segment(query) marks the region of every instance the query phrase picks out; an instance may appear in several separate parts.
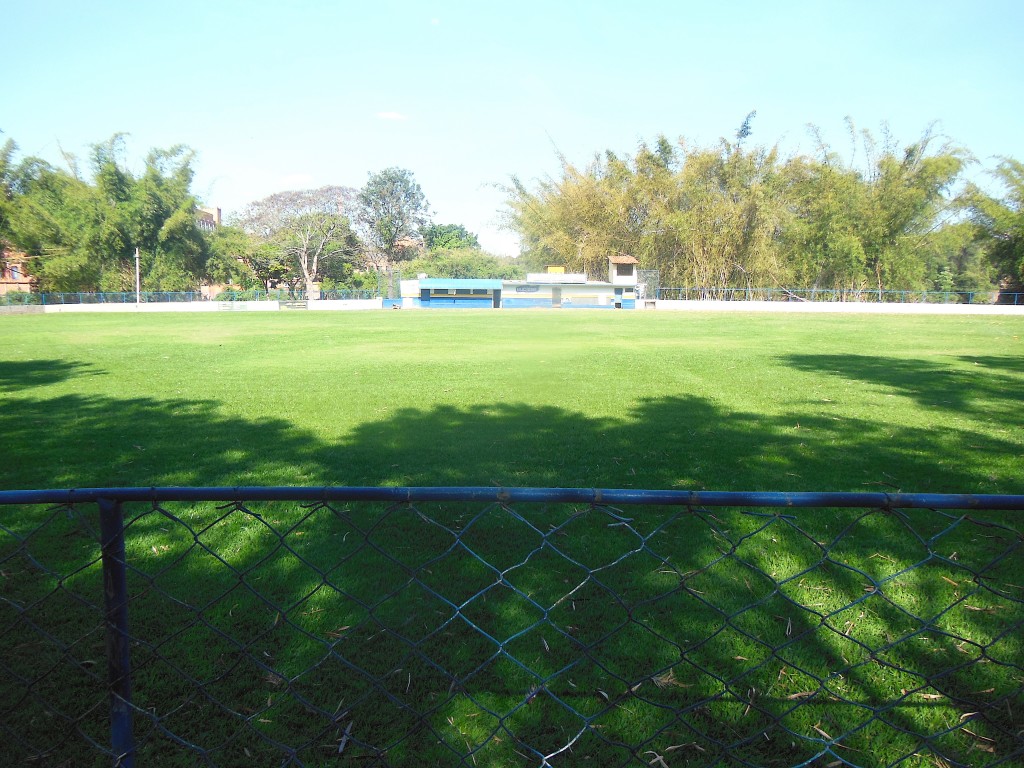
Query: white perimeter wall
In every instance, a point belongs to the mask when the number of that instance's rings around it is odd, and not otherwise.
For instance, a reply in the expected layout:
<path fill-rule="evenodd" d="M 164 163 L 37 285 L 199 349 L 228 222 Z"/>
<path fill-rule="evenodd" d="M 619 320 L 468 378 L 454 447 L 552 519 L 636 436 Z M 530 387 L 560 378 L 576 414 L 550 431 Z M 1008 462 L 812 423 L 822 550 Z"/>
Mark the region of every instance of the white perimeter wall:
<path fill-rule="evenodd" d="M 128 312 L 206 312 L 229 311 L 279 311 L 279 301 L 249 301 L 227 302 L 205 301 L 203 302 L 159 302 L 135 304 L 131 303 L 81 304 L 46 305 L 41 308 L 46 313 L 88 312 L 91 313 Z"/>
<path fill-rule="evenodd" d="M 350 310 L 383 309 L 383 299 L 380 298 L 365 300 L 318 300 L 310 301 L 306 307 L 310 310 Z"/>

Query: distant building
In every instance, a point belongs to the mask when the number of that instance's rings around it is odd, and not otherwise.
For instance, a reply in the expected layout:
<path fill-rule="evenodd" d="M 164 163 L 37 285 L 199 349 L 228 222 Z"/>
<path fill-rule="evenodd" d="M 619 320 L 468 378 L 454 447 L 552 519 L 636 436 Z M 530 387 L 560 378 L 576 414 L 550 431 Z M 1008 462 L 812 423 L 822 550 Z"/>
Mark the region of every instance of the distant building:
<path fill-rule="evenodd" d="M 609 282 L 614 285 L 629 286 L 637 286 L 637 280 L 636 265 L 640 263 L 635 257 L 625 254 L 617 254 L 609 257 Z"/>
<path fill-rule="evenodd" d="M 634 308 L 636 300 L 636 259 L 631 256 L 617 255 L 609 258 L 609 281 L 591 281 L 583 273 L 566 273 L 562 266 L 547 267 L 545 272 L 528 274 L 525 280 L 502 280 L 422 278 L 401 281 L 401 300 L 395 303 L 405 307 L 414 307 L 573 308 Z"/>
<path fill-rule="evenodd" d="M 5 243 L 0 243 L 0 295 L 15 292 L 31 292 L 35 280 L 27 268 L 31 258 L 23 253 L 15 251 Z"/>
<path fill-rule="evenodd" d="M 222 225 L 222 210 L 218 207 L 203 207 L 198 210 L 196 223 L 198 228 L 208 232 L 213 231 Z"/>

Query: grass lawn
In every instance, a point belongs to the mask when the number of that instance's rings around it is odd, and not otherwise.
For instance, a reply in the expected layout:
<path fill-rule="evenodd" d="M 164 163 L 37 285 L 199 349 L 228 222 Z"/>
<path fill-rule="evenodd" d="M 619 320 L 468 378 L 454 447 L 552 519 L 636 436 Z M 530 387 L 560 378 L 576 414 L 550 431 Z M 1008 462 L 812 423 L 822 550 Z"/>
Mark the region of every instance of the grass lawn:
<path fill-rule="evenodd" d="M 180 505 L 130 507 L 128 532 L 135 703 L 154 717 L 135 719 L 143 764 L 279 764 L 277 742 L 302 743 L 305 764 L 338 765 L 337 746 L 348 732 L 345 761 L 402 765 L 532 765 L 571 742 L 554 765 L 795 765 L 846 733 L 818 763 L 945 765 L 1017 761 L 1024 703 L 1024 551 L 1019 533 L 929 513 L 815 510 L 779 518 L 655 508 L 622 511 L 548 507 L 313 507 L 263 505 L 246 510 Z M 895 317 L 573 312 L 422 312 L 0 317 L 0 488 L 179 485 L 473 485 L 768 490 L 1024 493 L 1024 317 Z M 104 744 L 103 637 L 95 608 L 103 599 L 98 567 L 75 571 L 96 556 L 94 509 L 0 509 L 0 525 L 28 539 L 31 552 L 57 579 L 15 553 L 14 537 L 0 533 L 0 761 L 59 765 L 83 743 L 37 701 L 74 713 L 96 708 L 76 728 Z M 33 752 L 61 727 L 73 735 L 52 757 Z M 1019 513 L 985 516 L 1020 531 Z M 169 731 L 199 749 L 169 751 Z M 110 763 L 82 755 L 70 764 Z"/>
<path fill-rule="evenodd" d="M 855 490 L 897 488 L 907 492 L 1024 493 L 1024 318 L 743 315 L 678 315 L 666 313 L 433 311 L 429 312 L 101 316 L 19 316 L 0 319 L 0 385 L 5 459 L 0 467 L 1 488 L 137 485 L 469 485 L 694 488 L 722 490 Z"/>

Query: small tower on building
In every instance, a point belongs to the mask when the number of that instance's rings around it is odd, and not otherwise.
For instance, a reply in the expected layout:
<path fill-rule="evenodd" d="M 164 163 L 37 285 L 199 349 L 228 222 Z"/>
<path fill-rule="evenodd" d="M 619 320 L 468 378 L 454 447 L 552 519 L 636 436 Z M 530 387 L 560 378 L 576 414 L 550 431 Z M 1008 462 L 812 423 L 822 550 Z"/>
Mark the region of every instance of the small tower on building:
<path fill-rule="evenodd" d="M 637 283 L 637 276 L 636 265 L 640 262 L 636 258 L 630 255 L 620 253 L 609 256 L 609 281 L 612 285 L 619 286 L 626 286 L 635 287 Z"/>

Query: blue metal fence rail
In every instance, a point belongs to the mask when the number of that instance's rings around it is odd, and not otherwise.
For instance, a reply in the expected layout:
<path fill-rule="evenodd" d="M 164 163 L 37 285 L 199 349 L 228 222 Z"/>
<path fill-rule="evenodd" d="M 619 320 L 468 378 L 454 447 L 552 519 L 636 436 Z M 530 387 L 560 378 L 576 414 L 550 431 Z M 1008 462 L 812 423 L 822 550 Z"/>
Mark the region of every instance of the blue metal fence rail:
<path fill-rule="evenodd" d="M 278 765 L 335 765 L 342 757 L 373 765 L 422 765 L 424 744 L 455 764 L 635 765 L 763 765 L 1018 765 L 1024 758 L 1024 542 L 1019 527 L 1024 495 L 736 492 L 464 487 L 458 488 L 166 487 L 0 491 L 0 724 L 11 760 L 58 764 L 142 765 L 172 746 L 181 752 L 166 764 L 249 765 L 271 756 Z M 75 657 L 94 629 L 68 640 L 48 625 L 47 602 L 67 593 L 77 608 L 100 611 L 106 641 L 109 748 L 91 729 L 97 703 L 83 700 L 84 713 L 70 713 L 48 700 L 51 676 L 68 666 L 91 682 L 95 660 Z M 197 627 L 231 652 L 230 671 L 243 664 L 269 680 L 270 696 L 250 712 L 218 691 L 228 671 L 205 678 L 173 661 L 175 637 Z M 287 674 L 261 645 L 270 635 L 235 638 L 212 615 L 235 589 L 323 657 Z M 304 549 L 303 528 L 324 513 L 368 561 L 349 574 L 393 570 L 399 579 L 362 593 L 337 575 L 350 556 L 339 551 L 332 565 Z M 303 624 L 319 590 L 332 590 L 365 615 L 359 624 L 404 659 L 362 657 L 346 626 L 329 633 L 327 642 Z M 225 593 L 186 602 L 162 580 L 200 554 L 226 578 Z M 133 701 L 132 652 L 145 656 L 141 671 L 152 688 L 155 670 L 182 677 L 181 703 Z M 265 564 L 280 556 L 315 575 L 312 592 L 280 595 L 265 579 Z M 911 611 L 899 591 L 932 571 L 956 590 L 947 603 Z M 193 618 L 156 638 L 129 619 L 157 598 Z M 269 731 L 282 695 L 323 728 L 297 745 L 288 742 L 289 730 Z M 670 661 L 650 659 L 647 672 L 617 671 L 616 642 L 630 649 L 632 633 L 667 650 Z M 238 730 L 210 746 L 195 734 L 175 731 L 174 716 L 192 709 L 211 721 L 221 716 Z M 830 671 L 816 672 L 792 655 L 820 632 L 844 644 Z M 852 542 L 866 552 L 901 542 L 894 530 L 910 543 L 909 559 L 876 574 L 849 551 Z M 702 638 L 666 635 L 678 599 L 710 620 Z M 270 551 L 257 550 L 246 565 L 232 559 L 240 520 L 266 535 Z M 151 539 L 181 530 L 185 537 L 169 565 L 140 562 Z M 447 631 L 481 646 L 483 658 L 431 657 Z M 98 544 L 98 553 L 57 572 L 48 559 L 69 557 L 65 544 L 83 535 Z M 925 734 L 903 719 L 912 699 L 943 702 Z M 513 605 L 536 617 L 503 637 L 494 629 L 492 612 Z M 420 602 L 439 611 L 438 627 L 417 639 L 405 627 Z M 370 704 L 393 708 L 396 732 L 375 733 L 362 721 Z M 584 625 L 592 589 L 609 602 L 612 627 Z M 501 680 L 498 665 L 509 679 L 533 681 L 506 702 L 477 681 Z M 102 607 L 76 591 L 74 584 L 98 565 L 102 572 Z M 852 746 L 876 738 L 901 739 L 917 747 L 874 755 Z M 250 507 L 255 503 L 301 502 L 291 519 L 274 520 Z M 434 573 L 462 557 L 465 588 L 440 586 Z M 854 626 L 872 611 L 890 615 L 886 638 Z M 516 530 L 535 542 L 520 557 L 495 565 L 496 552 L 515 548 Z M 40 717 L 69 731 L 52 745 L 37 744 Z M 728 635 L 743 652 L 711 659 L 709 644 Z M 415 699 L 413 672 L 448 685 Z M 54 645 L 59 660 L 49 669 L 24 648 Z M 566 514 L 538 520 L 516 509 L 567 506 Z M 876 666 L 903 692 L 869 690 Z M 598 671 L 607 684 L 579 696 L 589 669 Z M 672 555 L 659 537 L 690 520 L 698 527 L 679 530 Z M 785 541 L 808 559 L 784 572 Z M 209 513 L 174 513 L 168 504 L 214 504 Z M 645 565 L 617 583 L 614 570 L 641 556 Z M 335 710 L 323 703 L 332 684 L 349 691 Z M 633 712 L 643 734 L 624 737 L 623 712 Z M 604 562 L 587 561 L 607 544 L 603 537 L 622 537 Z M 902 650 L 923 641 L 952 660 Z M 828 608 L 793 598 L 816 590 L 828 596 Z M 788 676 L 802 681 L 786 696 L 768 696 Z M 708 593 L 707 585 L 728 583 L 748 596 Z M 771 642 L 754 626 L 788 621 Z M 706 548 L 707 560 L 683 566 L 680 554 Z M 342 506 L 381 504 L 363 520 Z M 973 677 L 991 688 L 972 692 L 957 686 Z M 671 586 L 644 592 L 652 573 Z M 435 555 L 405 554 L 431 550 L 431 535 L 443 540 Z M 524 639 L 539 633 L 541 645 L 522 651 Z M 98 531 L 82 510 L 96 506 Z M 58 554 L 42 544 L 47 535 L 60 544 Z M 836 599 L 852 575 L 854 592 Z M 748 548 L 760 540 L 766 551 L 756 557 Z M 855 543 L 870 532 L 885 542 Z M 32 722 L 18 719 L 23 708 L 35 712 Z M 520 658 L 539 652 L 538 668 Z M 980 618 L 976 632 L 960 615 Z M 725 568 L 729 578 L 703 580 Z M 83 739 L 94 754 L 78 755 Z"/>
<path fill-rule="evenodd" d="M 138 301 L 142 303 L 190 303 L 212 301 L 230 302 L 245 301 L 301 301 L 309 298 L 305 289 L 267 291 L 261 290 L 235 291 L 223 291 L 213 296 L 205 295 L 199 291 L 145 291 L 137 295 L 133 292 L 46 292 L 42 293 L 12 292 L 0 295 L 0 306 L 44 306 L 90 304 L 134 304 Z M 321 291 L 315 298 L 327 300 L 354 300 L 375 298 L 380 292 L 369 289 L 332 289 Z"/>
<path fill-rule="evenodd" d="M 954 304 L 985 304 L 1024 305 L 1024 293 L 994 290 L 988 291 L 931 291 L 909 290 L 844 289 L 761 287 L 691 286 L 687 287 L 663 287 L 658 289 L 657 298 L 663 300 L 775 301 L 883 303 Z"/>
<path fill-rule="evenodd" d="M 660 287 L 655 298 L 665 300 L 790 301 L 825 302 L 964 304 L 995 304 L 1024 306 L 1024 293 L 1004 291 L 977 291 L 843 290 L 806 288 L 752 288 L 700 286 L 694 287 Z M 12 292 L 0 295 L 0 306 L 62 305 L 71 304 L 135 304 L 137 295 L 133 292 L 60 292 L 38 293 Z M 211 298 L 216 301 L 302 301 L 309 297 L 304 289 L 268 291 L 224 291 Z M 197 291 L 185 292 L 142 292 L 138 299 L 143 303 L 186 303 L 207 301 L 211 299 Z M 321 291 L 318 298 L 325 300 L 352 300 L 377 298 L 388 292 L 382 289 L 333 289 Z"/>

